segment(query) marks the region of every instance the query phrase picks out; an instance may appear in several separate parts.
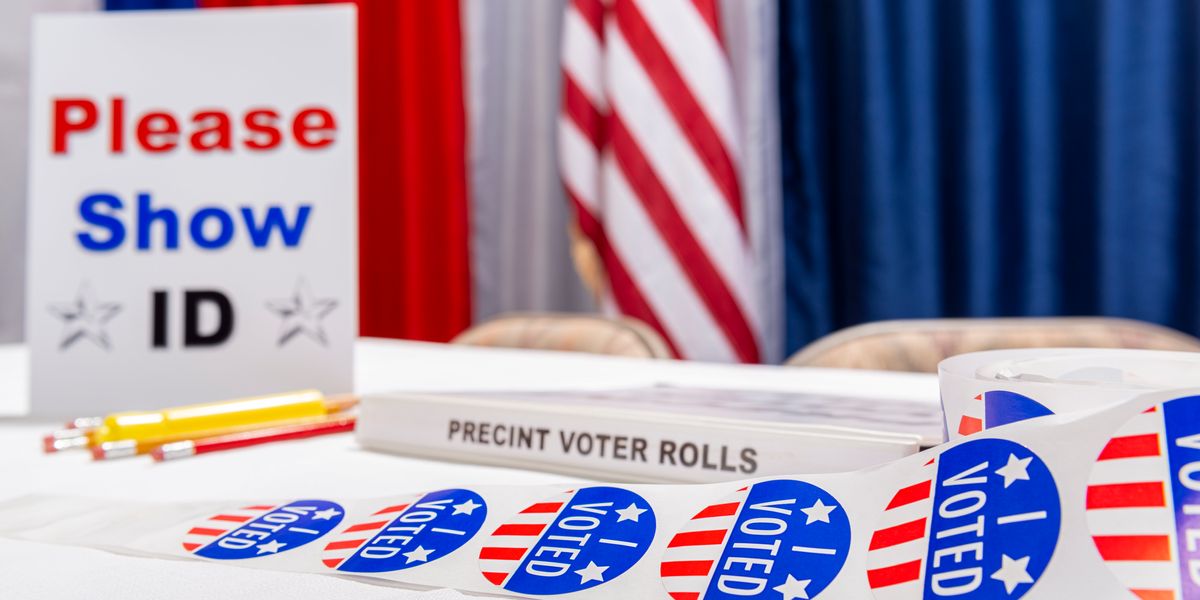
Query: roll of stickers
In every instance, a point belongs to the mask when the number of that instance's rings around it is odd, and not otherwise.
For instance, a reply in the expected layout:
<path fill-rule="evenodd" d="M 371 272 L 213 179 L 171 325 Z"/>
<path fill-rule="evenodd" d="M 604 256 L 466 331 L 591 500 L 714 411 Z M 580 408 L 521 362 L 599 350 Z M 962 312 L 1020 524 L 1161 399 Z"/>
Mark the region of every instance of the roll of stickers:
<path fill-rule="evenodd" d="M 1020 349 L 969 353 L 945 359 L 939 366 L 939 381 L 948 439 L 955 439 L 987 429 L 1035 417 L 1094 409 L 1124 402 L 1150 391 L 1200 387 L 1200 354 L 1180 352 L 1119 350 L 1115 349 Z"/>
<path fill-rule="evenodd" d="M 348 576 L 414 588 L 446 587 L 497 596 L 591 598 L 911 600 L 915 599 L 1200 599 L 1200 389 L 1115 391 L 1131 381 L 1080 384 L 1029 379 L 1056 373 L 1024 360 L 1042 353 L 952 359 L 943 368 L 947 408 L 965 393 L 1007 392 L 1030 398 L 1046 410 L 998 429 L 984 406 L 981 429 L 915 456 L 854 473 L 765 478 L 706 485 L 644 485 L 514 486 L 444 489 L 371 500 L 345 500 L 334 497 L 181 505 L 112 503 L 61 497 L 29 497 L 0 506 L 0 534 L 26 539 L 91 546 L 127 553 L 215 561 L 258 568 Z M 1011 359 L 1024 370 L 995 375 Z M 1127 375 L 1147 376 L 1158 371 L 1120 369 Z M 1068 379 L 1080 374 L 1070 368 L 1056 375 Z M 1069 354 L 1044 354 L 1051 363 Z M 998 381 L 1020 385 L 1002 390 Z M 1107 390 L 1094 396 L 1077 390 Z"/>

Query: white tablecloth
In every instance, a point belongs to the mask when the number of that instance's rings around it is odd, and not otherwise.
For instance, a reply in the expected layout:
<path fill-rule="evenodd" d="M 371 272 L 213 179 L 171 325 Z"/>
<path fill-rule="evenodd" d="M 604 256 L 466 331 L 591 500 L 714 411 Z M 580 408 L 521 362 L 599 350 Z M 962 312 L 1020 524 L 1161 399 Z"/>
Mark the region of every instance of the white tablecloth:
<path fill-rule="evenodd" d="M 471 484 L 537 484 L 567 481 L 567 477 L 535 472 L 418 460 L 360 451 L 348 435 L 276 444 L 161 464 L 138 459 L 93 463 L 81 452 L 44 457 L 40 451 L 40 436 L 51 424 L 0 416 L 0 501 L 32 493 L 69 494 L 108 498 L 172 501 L 216 499 L 254 500 L 302 496 L 372 497 Z M 356 388 L 360 393 L 385 390 L 550 389 L 634 386 L 661 382 L 695 386 L 798 390 L 937 401 L 937 378 L 925 375 L 637 360 L 576 354 L 487 349 L 379 340 L 360 340 L 356 350 Z M 320 600 L 438 598 L 459 597 L 454 591 L 416 592 L 335 577 L 271 572 L 213 563 L 135 558 L 83 548 L 47 545 L 0 538 L 0 599 L 85 598 L 89 600 L 314 598 Z M 25 372 L 28 358 L 23 346 L 0 346 L 0 415 L 23 412 L 27 408 Z"/>

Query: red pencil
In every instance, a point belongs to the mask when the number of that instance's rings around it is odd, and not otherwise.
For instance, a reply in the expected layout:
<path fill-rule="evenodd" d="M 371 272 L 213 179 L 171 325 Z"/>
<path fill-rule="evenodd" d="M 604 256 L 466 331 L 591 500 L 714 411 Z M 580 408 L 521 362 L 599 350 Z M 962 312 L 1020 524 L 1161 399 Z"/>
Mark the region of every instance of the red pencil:
<path fill-rule="evenodd" d="M 156 448 L 149 453 L 155 461 L 162 461 L 280 441 L 292 440 L 337 433 L 353 431 L 357 418 L 353 416 L 341 416 L 318 422 L 283 426 L 199 439 L 168 443 Z"/>

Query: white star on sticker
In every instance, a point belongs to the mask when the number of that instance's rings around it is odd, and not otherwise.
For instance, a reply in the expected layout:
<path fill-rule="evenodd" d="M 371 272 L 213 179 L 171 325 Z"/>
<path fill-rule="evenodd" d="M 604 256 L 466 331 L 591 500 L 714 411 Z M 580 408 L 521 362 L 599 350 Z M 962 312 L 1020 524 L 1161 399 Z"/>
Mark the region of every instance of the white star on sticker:
<path fill-rule="evenodd" d="M 1007 464 L 994 472 L 1004 477 L 1004 488 L 1009 487 L 1014 481 L 1021 480 L 1030 480 L 1027 470 L 1032 460 L 1032 456 L 1022 459 L 1018 459 L 1014 454 L 1010 454 Z"/>
<path fill-rule="evenodd" d="M 109 302 L 98 302 L 89 284 L 85 282 L 79 287 L 74 300 L 70 302 L 51 304 L 48 308 L 53 315 L 63 321 L 64 327 L 59 346 L 59 350 L 65 350 L 81 339 L 89 339 L 98 346 L 106 350 L 110 348 L 110 340 L 104 328 L 105 324 L 119 313 L 121 309 L 120 304 Z"/>
<path fill-rule="evenodd" d="M 260 555 L 268 553 L 277 553 L 280 549 L 286 545 L 276 540 L 263 544 L 257 545 L 258 550 L 257 555 Z"/>
<path fill-rule="evenodd" d="M 626 520 L 637 522 L 641 514 L 647 511 L 647 509 L 641 509 L 636 507 L 635 503 L 631 503 L 629 506 L 623 509 L 619 509 L 615 511 L 619 516 L 616 522 L 628 521 Z"/>
<path fill-rule="evenodd" d="M 267 303 L 267 308 L 282 319 L 277 345 L 282 346 L 296 336 L 303 333 L 324 346 L 327 340 L 321 321 L 326 315 L 337 307 L 337 300 L 329 298 L 318 299 L 314 297 L 306 280 L 298 280 L 292 295 L 285 299 L 272 300 Z"/>
<path fill-rule="evenodd" d="M 788 574 L 785 582 L 771 589 L 782 594 L 782 600 L 808 599 L 809 596 L 806 589 L 812 580 L 799 580 Z"/>
<path fill-rule="evenodd" d="M 402 555 L 406 557 L 406 564 L 418 561 L 427 563 L 429 555 L 435 550 L 431 549 L 425 549 L 421 546 L 418 546 L 417 548 L 409 552 L 402 553 Z"/>
<path fill-rule="evenodd" d="M 824 505 L 819 497 L 812 507 L 800 509 L 807 517 L 805 525 L 811 524 L 815 522 L 819 522 L 830 523 L 829 514 L 838 507 L 835 505 Z"/>
<path fill-rule="evenodd" d="M 581 584 L 591 581 L 597 581 L 604 582 L 603 573 L 610 567 L 606 566 L 599 566 L 594 562 L 589 561 L 587 567 L 573 571 L 581 576 Z"/>
<path fill-rule="evenodd" d="M 328 520 L 333 518 L 342 514 L 341 512 L 336 510 L 337 509 L 329 508 L 324 510 L 315 512 L 313 514 L 313 520 Z"/>
<path fill-rule="evenodd" d="M 483 504 L 476 503 L 471 499 L 466 500 L 468 501 L 459 504 L 453 505 L 454 510 L 451 516 L 455 515 L 462 514 L 472 515 L 474 510 L 481 507 Z"/>
<path fill-rule="evenodd" d="M 990 576 L 993 579 L 1003 582 L 1005 587 L 1006 593 L 1011 594 L 1021 583 L 1031 584 L 1035 581 L 1029 574 L 1027 570 L 1030 557 L 1028 556 L 1015 560 L 1007 555 L 1002 554 L 1002 567 Z"/>

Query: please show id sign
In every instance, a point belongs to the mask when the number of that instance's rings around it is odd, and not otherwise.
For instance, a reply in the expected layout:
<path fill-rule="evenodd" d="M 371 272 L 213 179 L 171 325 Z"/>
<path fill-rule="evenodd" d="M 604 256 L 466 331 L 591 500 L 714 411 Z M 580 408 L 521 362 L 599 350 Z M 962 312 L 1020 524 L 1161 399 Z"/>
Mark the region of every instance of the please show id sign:
<path fill-rule="evenodd" d="M 31 351 L 32 412 L 43 415 L 88 415 L 314 387 L 332 393 L 351 390 L 356 315 L 356 63 L 355 15 L 353 6 L 38 16 L 34 23 L 31 92 L 27 338 Z"/>

